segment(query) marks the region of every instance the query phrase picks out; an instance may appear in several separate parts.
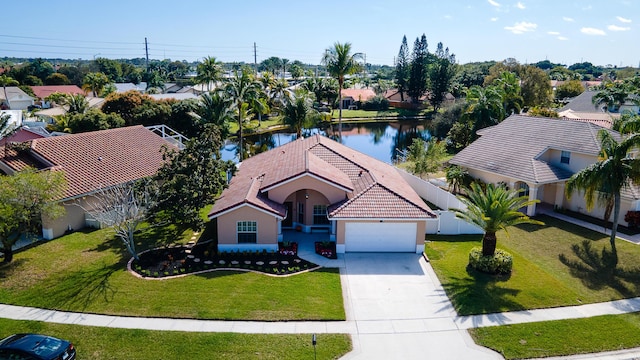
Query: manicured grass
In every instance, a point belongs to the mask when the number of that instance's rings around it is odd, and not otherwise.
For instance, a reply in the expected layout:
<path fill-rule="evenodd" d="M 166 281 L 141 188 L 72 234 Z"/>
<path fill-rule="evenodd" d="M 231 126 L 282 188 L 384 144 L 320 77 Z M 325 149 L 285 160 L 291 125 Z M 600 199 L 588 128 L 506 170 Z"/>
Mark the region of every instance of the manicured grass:
<path fill-rule="evenodd" d="M 148 280 L 136 278 L 126 271 L 126 262 L 129 258 L 123 251 L 118 240 L 113 239 L 108 229 L 90 232 L 77 232 L 15 254 L 14 262 L 0 267 L 0 303 L 73 311 L 121 315 L 211 319 L 260 320 L 274 321 L 283 320 L 345 320 L 339 274 L 337 269 L 327 269 L 286 277 L 274 277 L 253 273 L 222 271 L 165 280 Z M 164 243 L 162 230 L 141 235 L 138 251 Z"/>
<path fill-rule="evenodd" d="M 19 321 L 0 319 L 0 339 L 13 333 L 28 332 L 43 333 L 72 341 L 77 350 L 78 360 L 87 359 L 97 360 L 116 359 L 143 360 L 170 359 L 314 359 L 314 351 L 311 341 L 312 334 L 257 334 L 211 333 L 136 330 L 132 329 L 118 329 L 57 324 L 31 321 Z M 337 359 L 351 350 L 350 336 L 342 334 L 317 334 L 317 359 Z"/>
<path fill-rule="evenodd" d="M 579 319 L 540 322 L 524 324 L 479 328 L 469 330 L 476 343 L 483 346 L 491 348 L 501 353 L 507 359 L 515 359 L 545 357 L 619 350 L 640 347 L 640 312 L 622 315 L 610 315 Z"/>
<path fill-rule="evenodd" d="M 431 111 L 423 110 L 419 110 L 395 109 L 391 108 L 388 110 L 375 111 L 363 110 L 353 110 L 343 109 L 342 114 L 343 119 L 350 118 L 364 118 L 387 117 L 399 117 L 404 116 L 408 117 L 419 116 L 423 116 L 428 115 Z M 332 119 L 339 119 L 339 113 L 338 109 L 335 109 L 332 114 Z"/>
<path fill-rule="evenodd" d="M 509 228 L 509 237 L 503 232 L 498 233 L 498 247 L 509 251 L 514 257 L 513 273 L 509 276 L 491 276 L 467 270 L 468 254 L 472 247 L 480 245 L 481 236 L 429 236 L 425 251 L 446 292 L 460 315 L 477 314 L 593 303 L 640 296 L 640 268 L 637 261 L 640 256 L 640 246 L 617 240 L 619 260 L 618 271 L 612 276 L 602 264 L 602 249 L 609 246 L 607 236 L 549 217 L 543 216 L 538 219 L 545 222 L 545 226 L 528 225 Z M 567 260 L 562 262 L 559 255 L 564 255 Z M 586 240 L 587 247 L 582 243 Z"/>
<path fill-rule="evenodd" d="M 262 121 L 252 120 L 244 126 L 243 131 L 243 135 L 258 131 L 267 129 L 274 126 L 282 125 L 282 116 L 274 116 L 267 119 L 263 119 Z M 237 121 L 229 123 L 230 134 L 235 134 L 239 129 Z"/>

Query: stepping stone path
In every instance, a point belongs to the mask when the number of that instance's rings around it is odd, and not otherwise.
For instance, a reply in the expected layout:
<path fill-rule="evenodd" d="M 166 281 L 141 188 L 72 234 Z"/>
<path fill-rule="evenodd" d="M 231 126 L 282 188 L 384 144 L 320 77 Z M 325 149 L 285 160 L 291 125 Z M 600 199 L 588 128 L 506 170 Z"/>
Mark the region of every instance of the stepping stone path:
<path fill-rule="evenodd" d="M 200 260 L 199 258 L 195 258 L 193 261 L 197 263 L 201 261 Z"/>
<path fill-rule="evenodd" d="M 250 265 L 251 263 L 251 261 L 247 260 L 243 262 L 245 263 L 243 264 Z"/>
<path fill-rule="evenodd" d="M 226 262 L 224 260 L 220 260 L 219 263 L 219 264 L 224 265 Z"/>
<path fill-rule="evenodd" d="M 296 263 L 299 263 L 303 260 L 298 259 L 294 259 L 295 264 Z"/>
<path fill-rule="evenodd" d="M 203 262 L 205 263 L 203 264 L 210 265 L 213 263 L 211 260 L 207 260 Z"/>
<path fill-rule="evenodd" d="M 286 265 L 290 264 L 289 263 L 288 261 L 281 261 L 281 264 Z"/>
<path fill-rule="evenodd" d="M 230 264 L 237 265 L 240 263 L 238 261 L 234 260 L 230 262 L 232 263 Z"/>
<path fill-rule="evenodd" d="M 186 257 L 192 259 L 196 256 L 193 255 L 189 255 Z"/>
<path fill-rule="evenodd" d="M 265 264 L 264 263 L 263 261 L 257 261 L 256 264 L 257 265 L 261 266 Z"/>
<path fill-rule="evenodd" d="M 277 261 L 270 261 L 269 263 L 270 265 L 274 265 L 278 263 Z"/>
<path fill-rule="evenodd" d="M 185 252 L 187 254 L 191 254 L 192 250 L 190 249 L 186 249 Z"/>

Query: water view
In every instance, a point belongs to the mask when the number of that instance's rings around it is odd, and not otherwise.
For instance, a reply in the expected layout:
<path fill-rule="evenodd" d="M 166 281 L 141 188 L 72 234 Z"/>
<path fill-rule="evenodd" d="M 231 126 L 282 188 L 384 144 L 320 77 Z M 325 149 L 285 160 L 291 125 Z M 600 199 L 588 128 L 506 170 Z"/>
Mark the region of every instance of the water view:
<path fill-rule="evenodd" d="M 387 163 L 394 163 L 405 149 L 412 143 L 413 139 L 418 138 L 427 140 L 431 137 L 423 122 L 375 122 L 373 123 L 343 123 L 343 144 L 377 159 Z M 270 133 L 258 135 L 246 136 L 245 141 L 250 144 L 254 154 L 278 147 L 291 141 L 295 140 L 295 134 L 289 133 Z M 228 142 L 222 150 L 221 155 L 223 160 L 229 160 L 238 161 L 237 144 Z M 316 128 L 307 130 L 302 136 L 308 136 L 318 133 L 336 139 L 338 134 L 337 125 L 332 128 L 322 129 Z"/>

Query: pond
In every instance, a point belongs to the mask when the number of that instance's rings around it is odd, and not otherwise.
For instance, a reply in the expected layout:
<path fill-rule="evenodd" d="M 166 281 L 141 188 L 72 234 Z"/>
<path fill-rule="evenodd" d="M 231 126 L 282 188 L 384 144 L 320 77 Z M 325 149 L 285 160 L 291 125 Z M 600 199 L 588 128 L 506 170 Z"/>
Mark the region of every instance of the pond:
<path fill-rule="evenodd" d="M 343 144 L 386 163 L 395 163 L 402 152 L 412 143 L 413 139 L 420 138 L 428 141 L 431 135 L 424 122 L 405 122 L 342 123 Z M 251 146 L 253 154 L 272 149 L 294 140 L 296 134 L 282 132 L 245 136 L 245 141 Z M 237 144 L 228 141 L 221 151 L 222 160 L 238 161 Z M 325 129 L 316 128 L 306 130 L 302 136 L 308 136 L 318 133 L 333 138 L 337 138 L 337 124 Z"/>

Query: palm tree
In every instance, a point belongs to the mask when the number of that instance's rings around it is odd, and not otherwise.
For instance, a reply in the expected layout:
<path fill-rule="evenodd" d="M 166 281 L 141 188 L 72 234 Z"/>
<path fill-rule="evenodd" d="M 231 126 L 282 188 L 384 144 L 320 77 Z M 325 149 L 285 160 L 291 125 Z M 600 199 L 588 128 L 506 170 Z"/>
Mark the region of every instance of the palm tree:
<path fill-rule="evenodd" d="M 496 125 L 504 119 L 505 115 L 504 109 L 502 101 L 502 96 L 499 89 L 493 86 L 485 88 L 476 85 L 467 90 L 466 100 L 467 104 L 463 116 L 467 119 L 473 122 L 473 133 L 485 127 Z"/>
<path fill-rule="evenodd" d="M 640 146 L 640 134 L 636 133 L 618 141 L 613 133 L 602 128 L 598 133 L 601 149 L 599 155 L 599 161 L 587 167 L 575 174 L 568 180 L 565 191 L 568 198 L 575 190 L 583 190 L 588 211 L 592 209 L 596 200 L 607 207 L 611 208 L 611 202 L 613 209 L 613 219 L 610 242 L 613 258 L 613 266 L 617 265 L 617 252 L 615 243 L 621 203 L 621 191 L 631 186 L 631 183 L 640 180 L 640 159 L 630 158 L 627 154 L 633 149 Z M 609 219 L 610 211 L 606 216 L 605 222 Z"/>
<path fill-rule="evenodd" d="M 458 196 L 459 200 L 468 208 L 464 210 L 453 209 L 456 216 L 483 229 L 485 233 L 482 240 L 482 254 L 485 256 L 494 256 L 497 242 L 496 232 L 499 230 L 507 230 L 507 227 L 524 223 L 543 225 L 540 221 L 534 220 L 517 210 L 530 205 L 539 202 L 539 200 L 531 200 L 526 196 L 520 196 L 520 191 L 513 189 L 509 190 L 504 187 L 491 184 L 487 185 L 485 191 L 478 183 L 472 183 L 471 188 L 466 190 L 468 197 Z"/>
<path fill-rule="evenodd" d="M 612 111 L 617 112 L 620 107 L 625 104 L 625 103 L 629 98 L 630 91 L 631 91 L 626 83 L 611 83 L 607 84 L 605 88 L 594 95 L 592 99 L 593 104 L 597 107 L 605 105 L 607 112 Z"/>
<path fill-rule="evenodd" d="M 63 104 L 68 106 L 67 113 L 72 114 L 83 114 L 89 109 L 89 104 L 85 97 L 81 94 L 68 94 L 62 98 Z"/>
<path fill-rule="evenodd" d="M 239 128 L 239 142 L 240 152 L 239 157 L 241 162 L 243 159 L 243 131 L 244 115 L 248 104 L 253 103 L 260 97 L 260 83 L 254 80 L 250 72 L 246 69 L 242 69 L 240 72 L 236 71 L 233 77 L 225 85 L 224 91 L 234 104 L 234 107 L 237 112 L 237 120 Z"/>
<path fill-rule="evenodd" d="M 345 75 L 353 74 L 359 71 L 361 66 L 357 61 L 362 59 L 362 54 L 360 53 L 351 54 L 351 43 L 346 43 L 342 44 L 337 41 L 332 48 L 327 48 L 321 62 L 326 66 L 327 70 L 331 76 L 337 79 L 339 86 L 339 93 L 338 97 L 339 107 L 339 126 L 338 124 L 340 143 L 342 140 L 342 98 L 341 93 L 344 85 Z"/>
<path fill-rule="evenodd" d="M 307 126 L 312 122 L 314 116 L 318 115 L 317 111 L 313 109 L 313 99 L 305 92 L 299 92 L 292 95 L 285 103 L 283 110 L 283 123 L 295 131 L 297 138 L 300 138 L 302 133 L 302 129 Z"/>
<path fill-rule="evenodd" d="M 286 74 L 286 66 L 289 62 L 289 59 L 283 58 L 282 57 L 281 61 L 283 68 L 282 78 L 284 81 Z"/>
<path fill-rule="evenodd" d="M 83 90 L 92 92 L 93 97 L 97 97 L 105 86 L 110 82 L 108 78 L 105 74 L 100 72 L 94 73 L 89 73 L 84 77 L 83 82 Z"/>
<path fill-rule="evenodd" d="M 206 93 L 202 95 L 196 111 L 197 118 L 202 126 L 214 125 L 219 129 L 221 139 L 226 139 L 229 134 L 229 123 L 234 120 L 234 116 L 231 101 L 223 96 L 220 92 L 215 92 L 213 93 Z"/>
<path fill-rule="evenodd" d="M 207 84 L 207 91 L 210 91 L 210 85 L 222 79 L 223 69 L 222 64 L 217 61 L 215 57 L 210 57 L 210 56 L 203 59 L 203 62 L 198 63 L 196 69 L 197 74 L 195 79 L 198 84 Z"/>
<path fill-rule="evenodd" d="M 503 99 L 503 105 L 506 116 L 513 114 L 518 114 L 521 112 L 524 100 L 521 94 L 520 80 L 517 77 L 515 73 L 506 71 L 501 73 L 500 77 L 496 78 L 492 84 L 496 86 L 500 89 Z"/>

